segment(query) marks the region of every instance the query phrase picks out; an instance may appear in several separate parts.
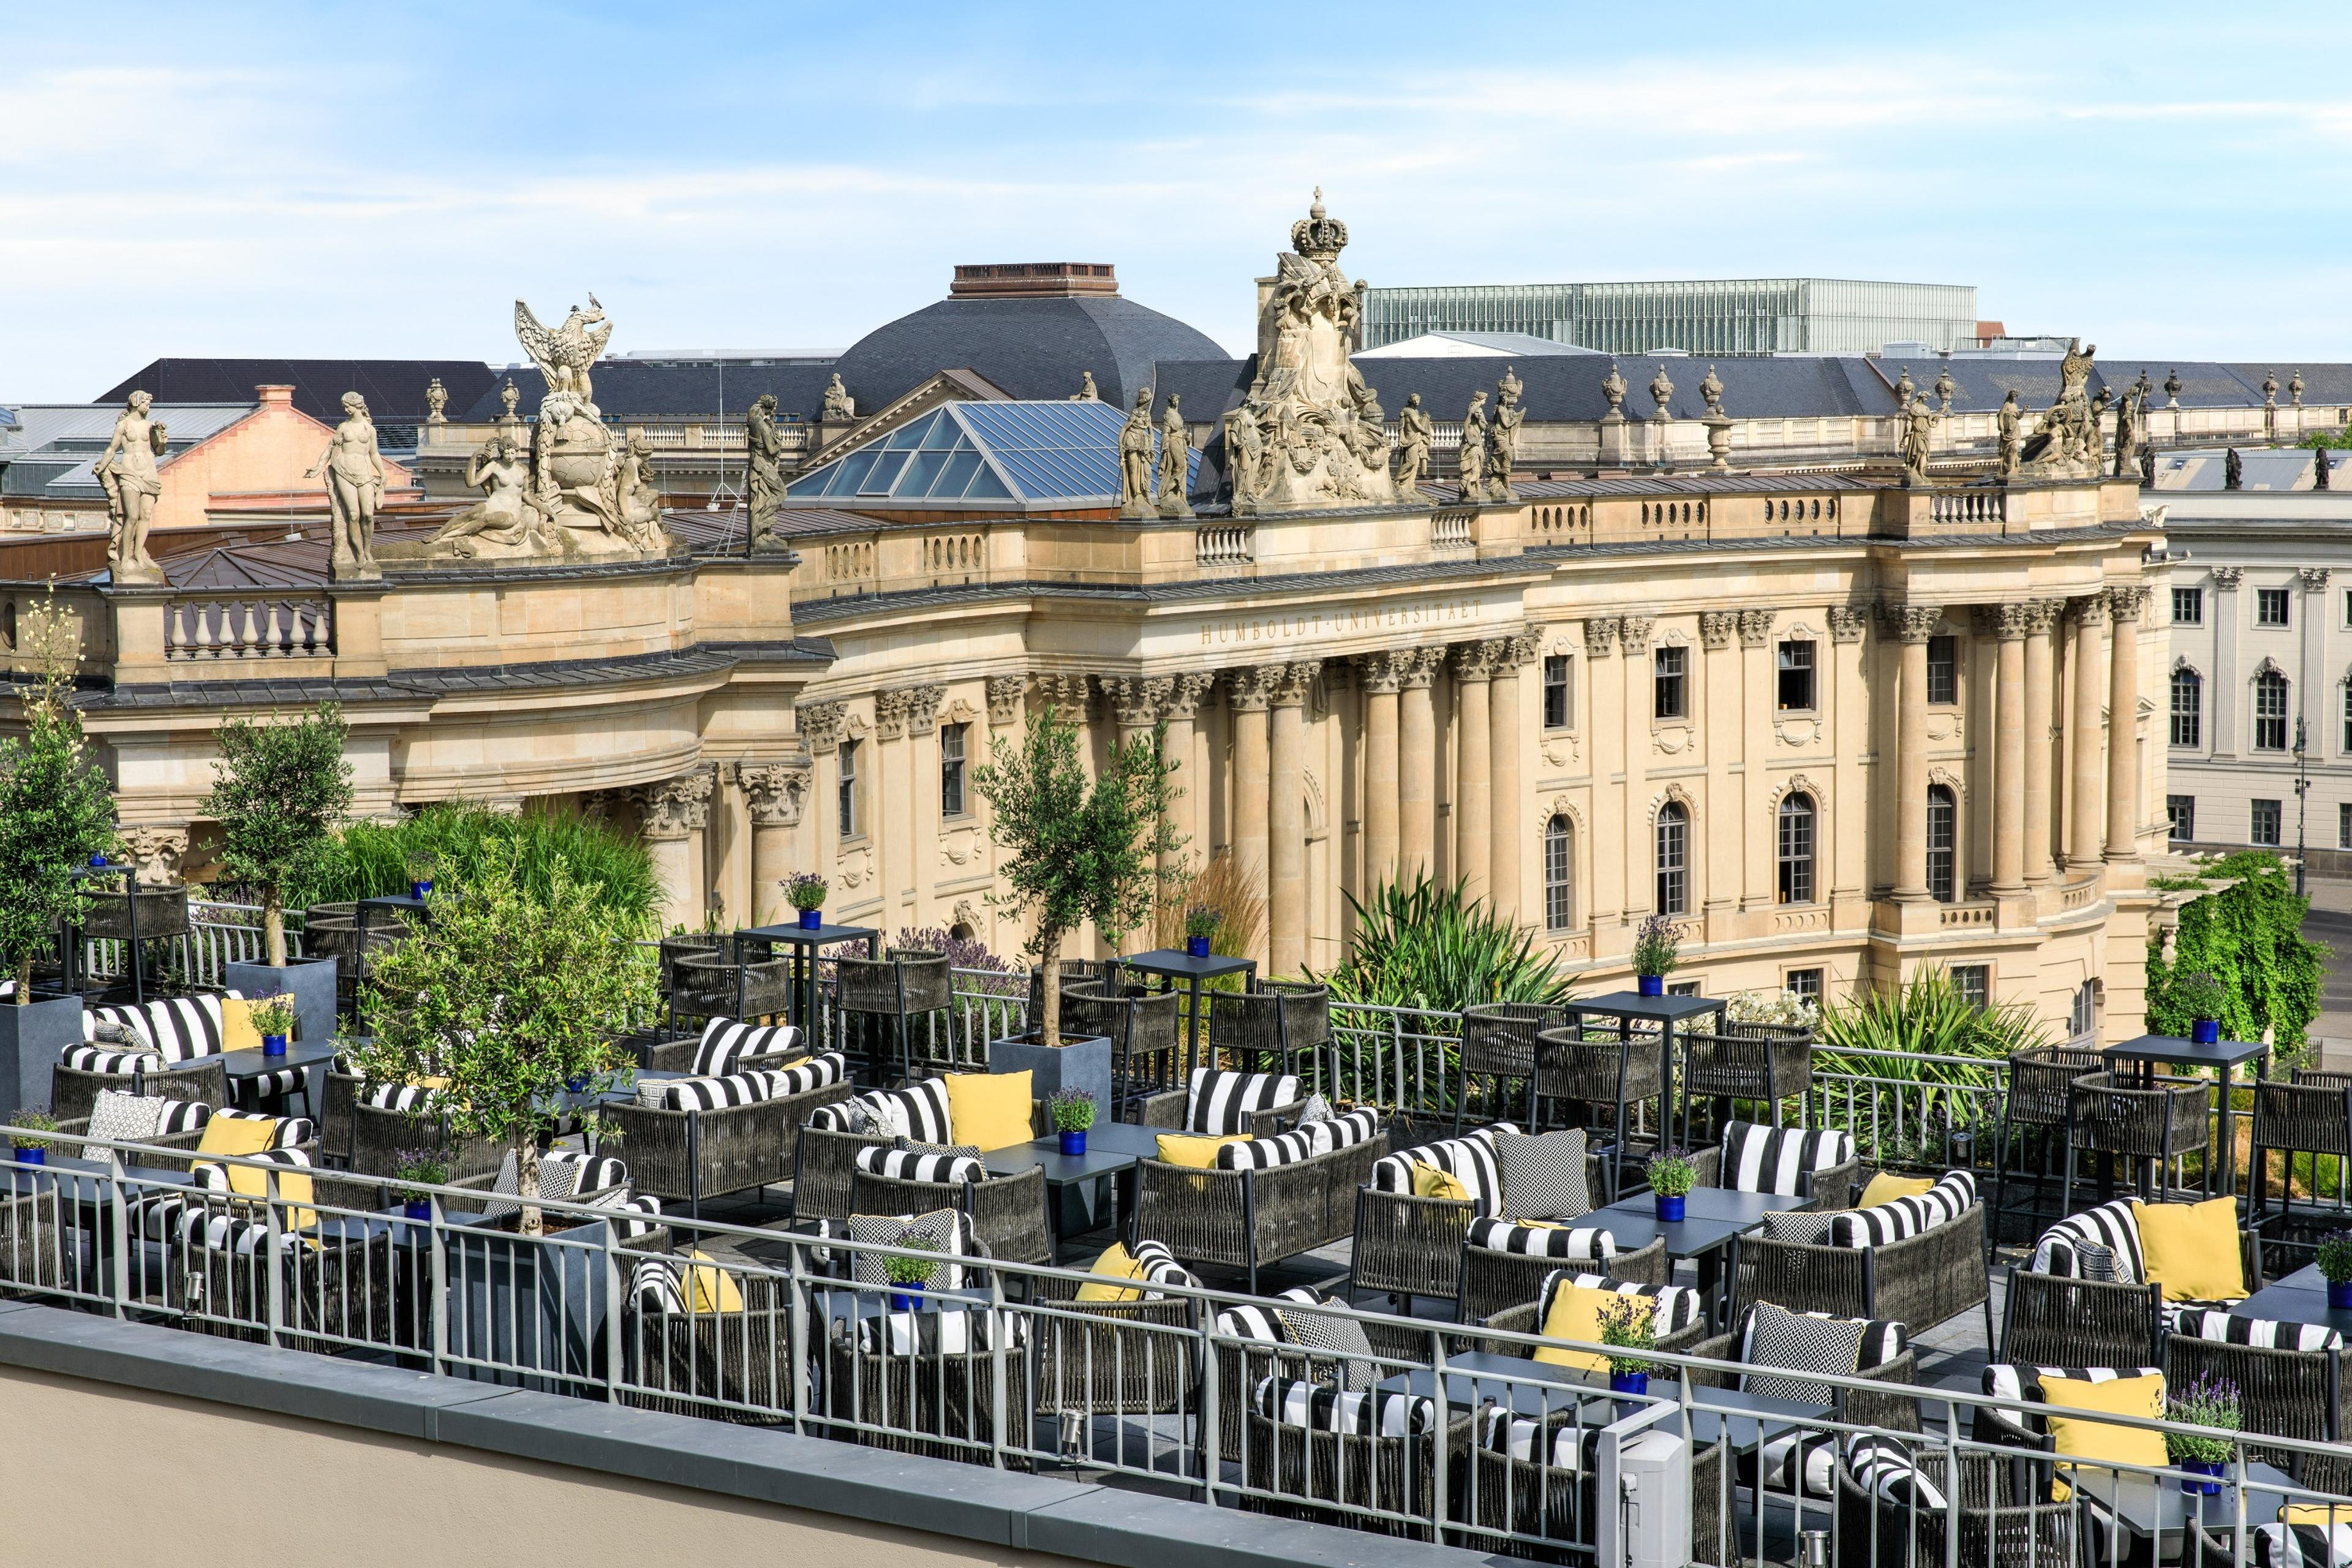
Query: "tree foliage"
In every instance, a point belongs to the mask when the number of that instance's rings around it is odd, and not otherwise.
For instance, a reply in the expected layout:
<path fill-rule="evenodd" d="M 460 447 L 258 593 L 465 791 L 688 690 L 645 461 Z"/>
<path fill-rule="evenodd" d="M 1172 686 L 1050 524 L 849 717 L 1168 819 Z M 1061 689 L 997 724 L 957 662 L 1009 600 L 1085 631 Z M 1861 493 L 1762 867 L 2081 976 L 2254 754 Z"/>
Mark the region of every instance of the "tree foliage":
<path fill-rule="evenodd" d="M 225 837 L 221 862 L 226 875 L 253 888 L 261 897 L 268 963 L 282 966 L 288 958 L 283 919 L 285 889 L 317 868 L 333 848 L 333 831 L 349 812 L 352 798 L 352 768 L 343 752 L 348 728 L 336 704 L 322 701 L 315 711 L 287 723 L 266 723 L 241 718 L 226 721 L 214 733 L 222 756 L 215 764 L 215 783 L 199 809 L 220 824 Z"/>
<path fill-rule="evenodd" d="M 2187 1037 L 2194 1015 L 2179 985 L 2179 977 L 2200 972 L 2210 973 L 2223 990 L 2222 1035 L 2229 1039 L 2256 1040 L 2269 1027 L 2279 1048 L 2291 1051 L 2305 1045 L 2307 1027 L 2318 1011 L 2326 948 L 2301 935 L 2309 900 L 2295 895 L 2289 873 L 2277 855 L 2259 850 L 2231 854 L 2200 868 L 2207 879 L 2236 879 L 2234 885 L 2182 906 L 2173 960 L 2164 960 L 2159 943 L 2151 942 L 2147 963 L 2147 1016 L 2150 1031 Z"/>
<path fill-rule="evenodd" d="M 1568 998 L 1568 982 L 1557 973 L 1552 956 L 1538 948 L 1534 937 L 1496 915 L 1488 903 L 1470 898 L 1465 883 L 1439 884 L 1425 874 L 1408 884 L 1383 882 L 1365 902 L 1348 895 L 1357 920 L 1346 959 L 1337 970 L 1317 977 L 1329 985 L 1334 1000 L 1456 1013 L 1472 1005 L 1490 1002 L 1557 1003 Z"/>
<path fill-rule="evenodd" d="M 355 821 L 346 825 L 312 868 L 289 888 L 289 903 L 295 906 L 406 894 L 412 857 L 427 856 L 457 878 L 486 852 L 511 850 L 523 885 L 542 899 L 551 893 L 552 867 L 559 861 L 588 897 L 641 935 L 652 931 L 663 904 L 663 890 L 644 843 L 603 823 L 572 813 L 503 816 L 470 803 L 450 802 L 432 805 L 399 822 Z"/>
<path fill-rule="evenodd" d="M 18 647 L 31 656 L 37 670 L 23 695 L 25 734 L 0 741 L 0 956 L 14 973 L 17 1005 L 31 1002 L 31 973 L 37 955 L 47 950 L 62 921 L 79 919 L 87 883 L 74 875 L 96 856 L 111 852 L 119 843 L 110 785 L 89 754 L 79 712 L 70 700 L 74 637 L 52 595 L 22 616 Z"/>
<path fill-rule="evenodd" d="M 385 1084 L 446 1079 L 438 1105 L 455 1136 L 504 1142 L 517 1153 L 526 1234 L 539 1232 L 537 1140 L 555 1128 L 559 1094 L 572 1084 L 592 1094 L 609 1088 L 627 1062 L 615 1038 L 630 1019 L 648 1013 L 655 1000 L 654 971 L 632 946 L 633 926 L 576 879 L 560 856 L 547 865 L 544 891 L 530 886 L 518 843 L 485 846 L 458 876 L 438 882 L 428 900 L 429 919 L 371 964 L 367 1007 L 377 1026 L 373 1040 L 345 1042 L 345 1052 L 366 1079 Z"/>
<path fill-rule="evenodd" d="M 1064 940 L 1089 923 L 1112 945 L 1151 919 L 1160 882 L 1159 858 L 1182 847 L 1166 813 L 1176 793 L 1171 778 L 1176 765 L 1163 755 L 1164 727 L 1114 746 L 1100 776 L 1089 786 L 1078 755 L 1076 730 L 1046 708 L 1032 714 L 1020 749 L 1006 762 L 992 761 L 974 772 L 973 784 L 992 809 L 992 836 L 1012 856 L 999 869 L 1007 888 L 991 900 L 1032 921 L 1034 935 L 1028 948 L 1043 965 L 1043 1009 L 1035 1026 L 1045 1046 L 1059 1044 L 1059 961 Z"/>

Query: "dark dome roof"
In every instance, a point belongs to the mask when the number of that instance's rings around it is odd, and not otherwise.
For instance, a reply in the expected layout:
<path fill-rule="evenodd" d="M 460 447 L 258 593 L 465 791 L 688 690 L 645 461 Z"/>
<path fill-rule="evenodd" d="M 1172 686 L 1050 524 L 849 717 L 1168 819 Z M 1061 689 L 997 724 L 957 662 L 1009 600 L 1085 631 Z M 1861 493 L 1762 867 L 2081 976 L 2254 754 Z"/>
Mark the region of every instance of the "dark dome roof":
<path fill-rule="evenodd" d="M 1157 360 L 1224 360 L 1230 357 L 1221 344 L 1173 318 L 1118 296 L 1109 298 L 954 299 L 943 300 L 877 328 L 848 349 L 837 363 L 838 373 L 862 414 L 874 412 L 943 369 L 970 368 L 1018 399 L 1065 399 L 1079 392 L 1083 373 L 1092 371 L 1101 398 L 1124 405 L 1150 381 Z"/>

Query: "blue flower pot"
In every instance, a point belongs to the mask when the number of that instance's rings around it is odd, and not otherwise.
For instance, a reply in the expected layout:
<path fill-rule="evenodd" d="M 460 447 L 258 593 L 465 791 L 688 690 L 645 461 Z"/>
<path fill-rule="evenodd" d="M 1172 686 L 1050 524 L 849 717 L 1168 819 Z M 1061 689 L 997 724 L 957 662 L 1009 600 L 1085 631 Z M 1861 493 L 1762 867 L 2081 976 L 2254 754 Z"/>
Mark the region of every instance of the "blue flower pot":
<path fill-rule="evenodd" d="M 18 1145 L 14 1150 L 15 1159 L 18 1163 L 27 1165 L 46 1165 L 47 1147 L 32 1147 Z"/>
<path fill-rule="evenodd" d="M 1681 1223 L 1685 1217 L 1686 1195 L 1673 1195 L 1654 1194 L 1656 1218 L 1663 1223 Z"/>
<path fill-rule="evenodd" d="M 107 866 L 106 858 L 103 853 L 90 855 L 89 863 L 90 868 L 94 869 L 102 869 Z"/>
<path fill-rule="evenodd" d="M 803 909 L 799 911 L 799 924 L 802 929 L 814 931 L 821 929 L 823 922 L 822 909 Z"/>
<path fill-rule="evenodd" d="M 1060 1131 L 1058 1134 L 1059 1152 L 1066 1156 L 1083 1155 L 1087 1150 L 1087 1129 L 1073 1131 Z"/>
<path fill-rule="evenodd" d="M 2199 1019 L 2192 1021 L 2191 1042 L 2201 1045 L 2214 1045 L 2219 1043 L 2221 1025 L 2219 1019 Z"/>
<path fill-rule="evenodd" d="M 895 1311 L 913 1311 L 917 1306 L 917 1299 L 923 1291 L 926 1286 L 920 1280 L 894 1286 L 891 1297 L 891 1310 Z"/>
<path fill-rule="evenodd" d="M 429 1222 L 431 1218 L 431 1199 L 407 1199 L 403 1204 L 404 1215 L 406 1219 L 420 1222 Z"/>
<path fill-rule="evenodd" d="M 2192 1495 L 2218 1495 L 2221 1489 L 2221 1479 L 2224 1473 L 2224 1465 L 2193 1460 L 2179 1462 L 2182 1475 L 2180 1485 L 2183 1493 Z"/>
<path fill-rule="evenodd" d="M 272 1034 L 262 1037 L 262 1051 L 266 1057 L 282 1057 L 287 1054 L 289 1043 L 288 1036 L 281 1034 Z"/>
<path fill-rule="evenodd" d="M 2328 1281 L 2326 1287 L 2327 1306 L 2332 1310 L 2352 1310 L 2352 1280 Z"/>
<path fill-rule="evenodd" d="M 1664 977 L 1660 975 L 1637 974 L 1637 994 L 1644 997 L 1659 997 L 1664 995 Z"/>
<path fill-rule="evenodd" d="M 1186 936 L 1186 952 L 1189 956 L 1194 958 L 1206 958 L 1211 956 L 1211 938 L 1206 936 Z"/>
<path fill-rule="evenodd" d="M 431 879 L 411 880 L 410 886 L 410 897 L 420 901 L 425 900 L 433 892 L 434 885 Z"/>
<path fill-rule="evenodd" d="M 1610 1380 L 1611 1391 L 1615 1394 L 1638 1395 L 1646 1394 L 1649 1375 L 1648 1372 L 1632 1373 L 1622 1373 L 1612 1372 Z"/>

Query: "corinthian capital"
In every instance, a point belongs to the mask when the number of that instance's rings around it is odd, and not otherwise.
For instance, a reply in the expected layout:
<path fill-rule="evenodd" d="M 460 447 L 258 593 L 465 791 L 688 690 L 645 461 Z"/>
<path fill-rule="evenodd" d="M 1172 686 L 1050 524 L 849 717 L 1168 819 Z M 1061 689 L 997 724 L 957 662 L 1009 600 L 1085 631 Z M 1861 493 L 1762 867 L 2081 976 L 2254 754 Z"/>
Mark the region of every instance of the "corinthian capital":
<path fill-rule="evenodd" d="M 838 700 L 797 703 L 795 710 L 797 730 L 814 754 L 829 754 L 837 751 L 845 718 L 845 704 Z"/>
<path fill-rule="evenodd" d="M 2105 594 L 2102 592 L 2070 599 L 2068 603 L 2071 614 L 2079 626 L 2087 629 L 2094 629 L 2105 625 L 2107 619 L 2108 610 Z"/>
<path fill-rule="evenodd" d="M 1739 622 L 1739 613 L 1727 610 L 1701 611 L 1699 622 L 1702 643 L 1706 649 L 1727 649 Z"/>
<path fill-rule="evenodd" d="M 1614 651 L 1620 629 L 1620 620 L 1613 616 L 1587 617 L 1581 625 L 1588 658 L 1609 658 Z"/>
<path fill-rule="evenodd" d="M 1446 658 L 1446 650 L 1444 647 L 1432 646 L 1411 650 L 1405 657 L 1411 661 L 1403 668 L 1402 686 L 1408 689 L 1426 688 L 1433 685 Z"/>
<path fill-rule="evenodd" d="M 935 732 L 940 710 L 944 695 L 944 688 L 934 683 L 907 688 L 902 693 L 905 715 L 910 732 L 918 736 Z"/>
<path fill-rule="evenodd" d="M 1771 636 L 1775 616 L 1770 609 L 1748 609 L 1738 612 L 1738 633 L 1742 646 L 1748 648 L 1758 648 L 1766 646 Z"/>
<path fill-rule="evenodd" d="M 1172 721 L 1190 721 L 1194 718 L 1200 705 L 1213 686 L 1215 679 L 1213 672 L 1192 671 L 1173 676 L 1166 703 L 1166 716 Z"/>
<path fill-rule="evenodd" d="M 1655 620 L 1654 614 L 1628 614 L 1621 618 L 1620 634 L 1625 652 L 1628 658 L 1647 653 Z"/>
<path fill-rule="evenodd" d="M 1000 675 L 985 678 L 985 698 L 990 725 L 1003 726 L 1013 723 L 1026 684 L 1026 677 L 1019 675 Z"/>
<path fill-rule="evenodd" d="M 143 884 L 158 886 L 169 885 L 179 880 L 181 864 L 190 840 L 186 828 L 145 825 L 123 828 L 121 836 L 126 851 L 137 867 L 138 879 Z"/>
<path fill-rule="evenodd" d="M 1171 677 L 1106 676 L 1097 678 L 1098 686 L 1112 707 L 1117 724 L 1122 728 L 1149 728 L 1157 722 L 1174 684 Z"/>
<path fill-rule="evenodd" d="M 1858 643 L 1867 630 L 1868 614 L 1864 607 L 1853 605 L 1831 605 L 1826 613 L 1832 642 L 1842 644 Z"/>
<path fill-rule="evenodd" d="M 1228 704 L 1234 712 L 1255 712 L 1266 710 L 1276 684 L 1281 679 L 1286 667 L 1282 665 L 1244 667 L 1225 672 Z"/>
<path fill-rule="evenodd" d="M 799 824 L 811 773 L 807 764 L 796 762 L 757 763 L 747 762 L 737 763 L 737 781 L 745 792 L 750 814 L 754 826 L 790 826 Z"/>
<path fill-rule="evenodd" d="M 2149 591 L 2142 585 L 2111 587 L 2107 592 L 2111 612 L 2117 625 L 2138 622 Z"/>
<path fill-rule="evenodd" d="M 1035 679 L 1038 695 L 1064 720 L 1083 721 L 1086 714 L 1088 689 L 1087 678 L 1082 674 L 1041 674 Z"/>
<path fill-rule="evenodd" d="M 878 741 L 890 742 L 899 739 L 904 733 L 910 693 L 902 689 L 878 691 L 874 698 L 876 736 Z"/>
<path fill-rule="evenodd" d="M 1906 644 L 1923 643 L 1932 636 L 1944 616 L 1941 605 L 1904 603 L 1886 606 L 1884 618 L 1898 641 Z"/>
<path fill-rule="evenodd" d="M 681 839 L 707 826 L 709 807 L 716 781 L 708 770 L 698 771 L 640 788 L 639 796 L 643 836 L 651 841 Z"/>
<path fill-rule="evenodd" d="M 1457 681 L 1484 681 L 1490 679 L 1493 671 L 1493 657 L 1490 646 L 1483 640 L 1449 646 L 1448 653 L 1453 666 L 1453 672 Z"/>
<path fill-rule="evenodd" d="M 1386 694 L 1397 691 L 1414 659 L 1412 653 L 1408 650 L 1363 654 L 1354 657 L 1357 679 L 1360 689 L 1369 694 Z"/>

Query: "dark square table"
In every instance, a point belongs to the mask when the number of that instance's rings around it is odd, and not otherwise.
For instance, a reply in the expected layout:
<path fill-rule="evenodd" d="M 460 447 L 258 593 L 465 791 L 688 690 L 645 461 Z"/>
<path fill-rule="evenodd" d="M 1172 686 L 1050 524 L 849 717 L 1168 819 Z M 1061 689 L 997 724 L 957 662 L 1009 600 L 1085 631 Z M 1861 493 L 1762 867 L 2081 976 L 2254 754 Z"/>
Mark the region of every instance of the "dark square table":
<path fill-rule="evenodd" d="M 823 948 L 857 941 L 868 942 L 867 957 L 879 957 L 878 931 L 874 928 L 824 924 L 811 930 L 793 921 L 741 930 L 737 932 L 739 942 L 745 939 L 765 942 L 771 954 L 778 942 L 791 948 L 793 990 L 800 1009 L 793 1020 L 808 1037 L 812 1052 L 824 1047 L 816 1022 L 818 1016 L 817 961 Z"/>
<path fill-rule="evenodd" d="M 2263 1289 L 2229 1309 L 2231 1316 L 2331 1327 L 2352 1339 L 2352 1309 L 2330 1309 L 2327 1303 L 2326 1280 L 2314 1264 Z"/>
<path fill-rule="evenodd" d="M 316 1117 L 310 1069 L 331 1062 L 337 1052 L 333 1042 L 289 1042 L 285 1054 L 272 1057 L 257 1047 L 224 1052 L 219 1057 L 230 1083 L 259 1079 L 281 1071 L 297 1068 L 306 1114 Z"/>
<path fill-rule="evenodd" d="M 1061 1154 L 1055 1135 L 982 1153 L 982 1163 L 992 1175 L 1012 1176 L 1042 1167 L 1047 1187 L 1048 1213 L 1057 1249 L 1066 1237 L 1097 1227 L 1100 1209 L 1085 1205 L 1086 1194 L 1107 1180 L 1113 1184 L 1117 1235 L 1127 1237 L 1135 1207 L 1139 1160 L 1156 1156 L 1159 1130 L 1118 1122 L 1099 1122 L 1088 1131 L 1087 1153 L 1072 1156 Z M 1071 1224 L 1075 1206 L 1080 1224 Z"/>
<path fill-rule="evenodd" d="M 2112 1067 L 2122 1062 L 2138 1062 L 2142 1082 L 2153 1081 L 2155 1066 L 2197 1068 L 2210 1068 L 2217 1069 L 2221 1113 L 2217 1121 L 2220 1133 L 2223 1194 L 2234 1194 L 2235 1140 L 2229 1110 L 2233 1068 L 2242 1062 L 2253 1061 L 2257 1079 L 2266 1080 L 2271 1047 L 2260 1042 L 2221 1040 L 2210 1046 L 2175 1037 L 2147 1035 L 2102 1049 L 2101 1055 Z M 2214 1193 L 2212 1142 L 2209 1136 L 2203 1190 L 2210 1195 Z"/>
<path fill-rule="evenodd" d="M 1666 1223 L 1656 1216 L 1654 1195 L 1625 1199 L 1580 1217 L 1578 1224 L 1606 1226 L 1622 1250 L 1636 1250 L 1663 1237 L 1670 1259 L 1692 1258 L 1698 1270 L 1698 1284 L 1712 1324 L 1721 1328 L 1723 1304 L 1717 1300 L 1723 1253 L 1737 1237 L 1760 1227 L 1767 1214 L 1801 1209 L 1808 1201 L 1801 1196 L 1742 1192 L 1720 1188 L 1695 1187 L 1686 1197 L 1685 1220 Z"/>
<path fill-rule="evenodd" d="M 1634 1022 L 1654 1023 L 1660 1026 L 1661 1076 L 1659 1140 L 1662 1144 L 1671 1141 L 1675 1034 L 1694 1018 L 1708 1016 L 1719 1020 L 1728 1005 L 1725 998 L 1668 994 L 1652 997 L 1634 992 L 1616 992 L 1571 1001 L 1562 1009 L 1570 1026 L 1581 1030 L 1585 1017 L 1614 1018 L 1621 1042 L 1630 1045 Z M 1614 1129 L 1618 1154 L 1612 1173 L 1612 1190 L 1622 1190 L 1622 1153 L 1628 1141 L 1627 1129 Z M 1689 1116 L 1685 1084 L 1683 1142 L 1687 1143 Z"/>
<path fill-rule="evenodd" d="M 2128 1530 L 2132 1543 L 2116 1558 L 2116 1568 L 2133 1568 L 2165 1561 L 2189 1561 L 2182 1533 L 2192 1509 L 2206 1531 L 2226 1541 L 2237 1523 L 2234 1465 L 2216 1495 L 2183 1493 L 2178 1479 L 2077 1470 L 2073 1484 L 2087 1502 L 2110 1509 Z M 2250 1461 L 2246 1466 L 2246 1518 L 2250 1526 L 2275 1521 L 2281 1503 L 2309 1499 L 2290 1476 L 2268 1464 Z"/>
<path fill-rule="evenodd" d="M 1200 1031 L 1203 1010 L 1203 982 L 1234 973 L 1255 977 L 1255 960 L 1219 955 L 1197 958 L 1181 950 L 1154 950 L 1118 960 L 1121 966 L 1162 978 L 1171 989 L 1179 982 L 1188 983 L 1190 1016 L 1184 1082 L 1200 1064 Z"/>
<path fill-rule="evenodd" d="M 1599 1373 L 1500 1353 L 1471 1352 L 1446 1358 L 1446 1402 L 1454 1410 L 1474 1410 L 1487 1403 L 1507 1405 L 1515 1415 L 1535 1416 L 1587 1405 L 1611 1405 L 1632 1397 L 1610 1393 Z M 1775 1399 L 1732 1389 L 1708 1388 L 1694 1394 L 1694 1402 L 1706 1406 L 1690 1411 L 1690 1438 L 1696 1447 L 1709 1447 L 1721 1436 L 1738 1454 L 1748 1455 L 1806 1420 L 1827 1416 L 1831 1405 Z M 1380 1381 L 1376 1391 L 1431 1396 L 1435 1387 L 1435 1372 L 1424 1366 Z M 1653 1397 L 1675 1399 L 1676 1380 L 1653 1373 Z M 1606 1425 L 1615 1419 L 1613 1410 L 1596 1424 Z"/>

